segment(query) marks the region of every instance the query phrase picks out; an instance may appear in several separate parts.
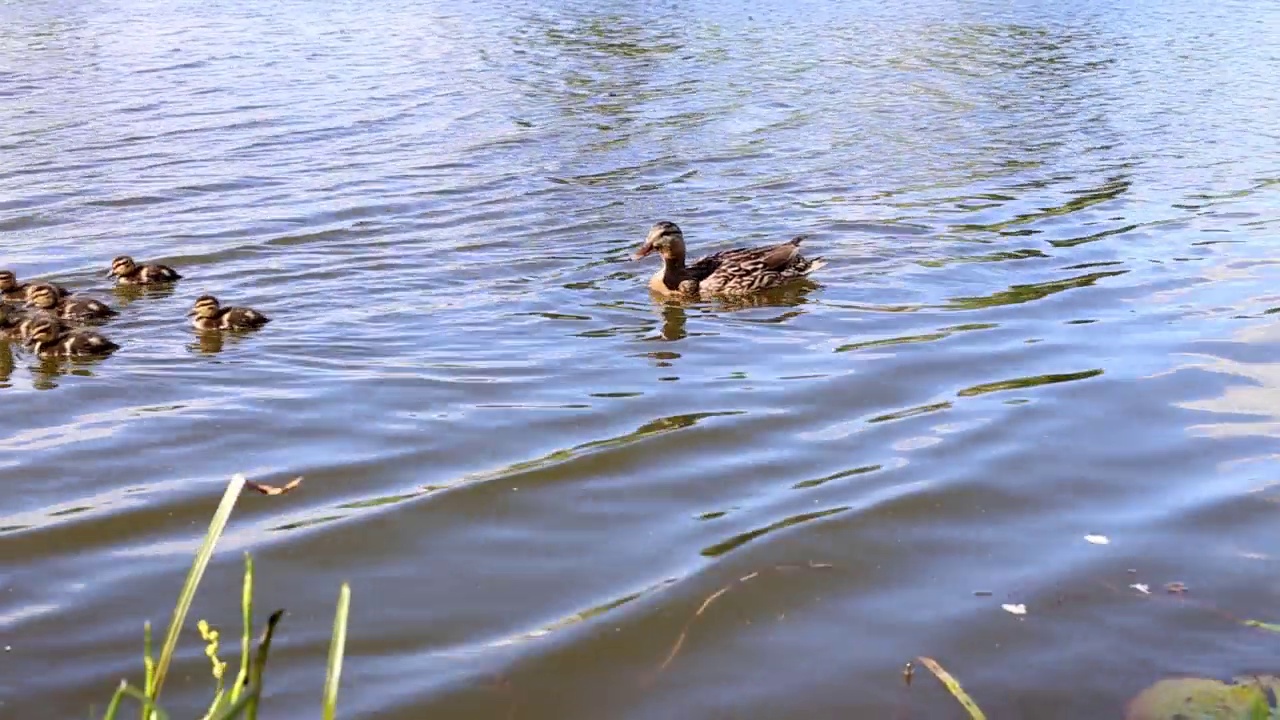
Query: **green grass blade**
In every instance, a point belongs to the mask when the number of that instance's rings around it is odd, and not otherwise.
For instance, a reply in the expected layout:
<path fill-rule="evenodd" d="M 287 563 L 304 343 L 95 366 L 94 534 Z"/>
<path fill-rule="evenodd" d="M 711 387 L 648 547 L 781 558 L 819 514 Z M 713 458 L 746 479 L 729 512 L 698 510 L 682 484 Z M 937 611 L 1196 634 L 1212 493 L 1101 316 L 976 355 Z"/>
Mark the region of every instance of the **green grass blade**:
<path fill-rule="evenodd" d="M 143 705 L 143 715 L 151 720 L 168 720 L 168 715 L 157 705 L 141 690 L 131 685 L 126 682 L 122 682 L 117 694 L 122 694 L 133 698 L 137 700 Z"/>
<path fill-rule="evenodd" d="M 337 698 L 345 648 L 350 601 L 350 588 L 347 582 L 341 586 L 335 617 L 327 668 L 323 699 L 323 720 L 334 720 L 336 713 Z"/>
<path fill-rule="evenodd" d="M 113 696 L 109 704 L 103 717 L 103 720 L 115 720 L 119 707 L 121 701 L 125 695 L 125 689 L 127 686 L 127 681 L 122 680 L 117 690 Z"/>
<path fill-rule="evenodd" d="M 246 710 L 250 702 L 256 702 L 260 696 L 260 688 L 249 688 L 237 701 L 220 712 L 213 720 L 231 720 L 243 714 Z"/>
<path fill-rule="evenodd" d="M 207 533 L 184 584 L 172 617 L 153 680 L 146 693 L 153 703 L 159 698 L 178 639 L 197 587 L 206 569 L 216 544 L 226 526 L 233 508 L 247 480 L 242 474 L 237 473 L 232 478 L 212 519 Z"/>
<path fill-rule="evenodd" d="M 155 666 L 152 643 L 152 627 L 150 621 L 144 622 L 144 688 L 151 688 L 154 682 Z M 145 706 L 140 710 L 142 720 L 147 720 L 147 709 Z"/>
<path fill-rule="evenodd" d="M 1244 620 L 1243 624 L 1247 626 L 1254 627 L 1274 632 L 1280 632 L 1280 625 L 1253 620 Z"/>
<path fill-rule="evenodd" d="M 285 613 L 285 609 L 279 609 L 270 615 L 264 635 L 251 668 L 250 683 L 253 689 L 246 707 L 245 716 L 248 720 L 256 720 L 259 701 L 263 684 L 262 680 L 274 631 L 277 625 Z"/>
<path fill-rule="evenodd" d="M 968 712 L 972 720 L 986 720 L 985 715 L 963 689 L 957 680 L 932 658 L 922 656 L 917 658 L 924 665 L 940 680 L 947 689 Z"/>
<path fill-rule="evenodd" d="M 233 704 L 239 699 L 241 693 L 248 682 L 250 662 L 250 653 L 253 631 L 253 564 L 251 555 L 246 551 L 245 556 L 245 570 L 242 593 L 242 619 L 241 664 L 230 697 Z"/>

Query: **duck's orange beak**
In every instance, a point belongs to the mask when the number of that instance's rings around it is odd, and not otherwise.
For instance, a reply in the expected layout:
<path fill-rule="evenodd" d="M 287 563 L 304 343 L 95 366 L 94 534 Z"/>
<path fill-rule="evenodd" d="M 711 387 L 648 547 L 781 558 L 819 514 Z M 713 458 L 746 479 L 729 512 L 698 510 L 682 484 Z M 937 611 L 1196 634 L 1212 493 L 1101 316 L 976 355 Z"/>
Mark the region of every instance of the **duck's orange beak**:
<path fill-rule="evenodd" d="M 652 244 L 646 241 L 642 246 L 632 257 L 632 260 L 638 260 L 650 254 L 654 249 Z"/>

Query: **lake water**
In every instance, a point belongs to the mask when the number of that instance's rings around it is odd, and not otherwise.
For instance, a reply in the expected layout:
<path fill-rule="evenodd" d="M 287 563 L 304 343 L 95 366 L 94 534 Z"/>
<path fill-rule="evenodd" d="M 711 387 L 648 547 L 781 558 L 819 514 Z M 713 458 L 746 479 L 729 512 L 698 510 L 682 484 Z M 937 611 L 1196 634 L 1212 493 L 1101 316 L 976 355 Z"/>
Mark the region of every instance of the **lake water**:
<path fill-rule="evenodd" d="M 0 1 L 0 266 L 99 296 L 123 312 L 102 330 L 123 348 L 107 361 L 59 365 L 0 343 L 0 717 L 80 717 L 104 705 L 121 676 L 139 680 L 143 620 L 164 627 L 199 539 L 231 474 L 276 484 L 305 475 L 294 493 L 242 498 L 192 612 L 224 629 L 224 659 L 235 661 L 242 552 L 254 553 L 260 609 L 287 608 L 268 666 L 267 717 L 316 717 L 338 585 L 352 583 L 353 607 L 340 707 L 346 718 L 961 718 L 964 712 L 924 669 L 904 688 L 903 663 L 926 654 L 951 670 L 992 718 L 1121 717 L 1124 701 L 1163 675 L 1278 671 L 1275 637 L 1229 619 L 1280 620 L 1280 318 L 1280 52 L 1280 5 L 1264 2 L 782 2 L 413 2 Z M 663 305 L 644 288 L 658 261 L 628 259 L 658 219 L 680 222 L 693 254 L 807 234 L 806 251 L 830 259 L 814 283 L 752 304 Z M 183 313 L 204 291 L 274 317 L 262 332 L 220 340 L 191 332 Z M 168 293 L 120 294 L 102 277 L 115 254 L 171 263 L 187 276 Z M 208 701 L 208 665 L 193 627 L 164 696 L 182 718 Z"/>

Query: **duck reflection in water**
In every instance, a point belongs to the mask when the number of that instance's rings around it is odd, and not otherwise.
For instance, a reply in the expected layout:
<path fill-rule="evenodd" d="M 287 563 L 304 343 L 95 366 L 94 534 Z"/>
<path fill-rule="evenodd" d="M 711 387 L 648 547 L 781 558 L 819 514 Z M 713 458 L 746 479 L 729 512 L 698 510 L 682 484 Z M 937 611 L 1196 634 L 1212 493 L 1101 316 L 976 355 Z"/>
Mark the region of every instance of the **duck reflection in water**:
<path fill-rule="evenodd" d="M 225 341 L 225 337 L 223 333 L 215 331 L 201 331 L 196 333 L 196 338 L 194 342 L 188 344 L 187 348 L 193 352 L 208 355 L 215 355 L 224 351 Z"/>
<path fill-rule="evenodd" d="M 146 285 L 138 284 L 118 284 L 111 287 L 111 292 L 121 307 L 126 307 L 136 301 L 144 298 L 148 300 L 164 299 L 174 294 L 176 287 L 172 284 Z"/>
<path fill-rule="evenodd" d="M 710 301 L 693 298 L 656 298 L 663 317 L 661 339 L 670 341 L 681 340 L 688 337 L 687 324 L 689 307 L 697 307 L 701 313 L 712 315 L 733 313 L 760 308 L 779 308 L 785 310 L 775 316 L 766 318 L 756 317 L 750 318 L 749 322 L 774 323 L 784 323 L 805 313 L 802 307 L 811 301 L 808 296 L 818 285 L 809 280 L 799 280 L 785 287 L 747 296 L 716 298 Z"/>
<path fill-rule="evenodd" d="M 14 369 L 14 358 L 10 342 L 2 335 L 0 335 L 0 386 L 7 385 Z"/>
<path fill-rule="evenodd" d="M 67 375 L 72 375 L 80 377 L 94 377 L 92 366 L 104 361 L 107 356 L 83 356 L 71 357 L 56 355 L 37 355 L 33 354 L 30 369 L 33 388 L 40 390 L 49 390 L 58 387 L 57 379 Z"/>
<path fill-rule="evenodd" d="M 663 340 L 671 341 L 684 339 L 688 334 L 686 329 L 687 315 L 685 308 L 678 304 L 670 303 L 662 307 L 663 322 L 661 336 Z"/>

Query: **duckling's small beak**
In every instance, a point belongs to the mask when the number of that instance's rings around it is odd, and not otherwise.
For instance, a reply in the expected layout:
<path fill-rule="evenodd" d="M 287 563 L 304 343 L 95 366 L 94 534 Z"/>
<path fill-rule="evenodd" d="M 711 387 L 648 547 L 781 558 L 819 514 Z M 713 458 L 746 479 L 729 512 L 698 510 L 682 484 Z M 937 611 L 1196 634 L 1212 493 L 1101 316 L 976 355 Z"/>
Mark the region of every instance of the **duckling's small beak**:
<path fill-rule="evenodd" d="M 105 277 L 106 277 L 110 278 L 115 276 L 115 273 L 113 269 L 107 271 Z"/>
<path fill-rule="evenodd" d="M 632 260 L 638 260 L 643 258 L 652 252 L 654 248 L 652 243 L 647 242 L 632 256 Z"/>
<path fill-rule="evenodd" d="M 186 316 L 189 317 L 196 315 L 196 311 L 195 308 L 194 308 L 187 310 Z"/>

